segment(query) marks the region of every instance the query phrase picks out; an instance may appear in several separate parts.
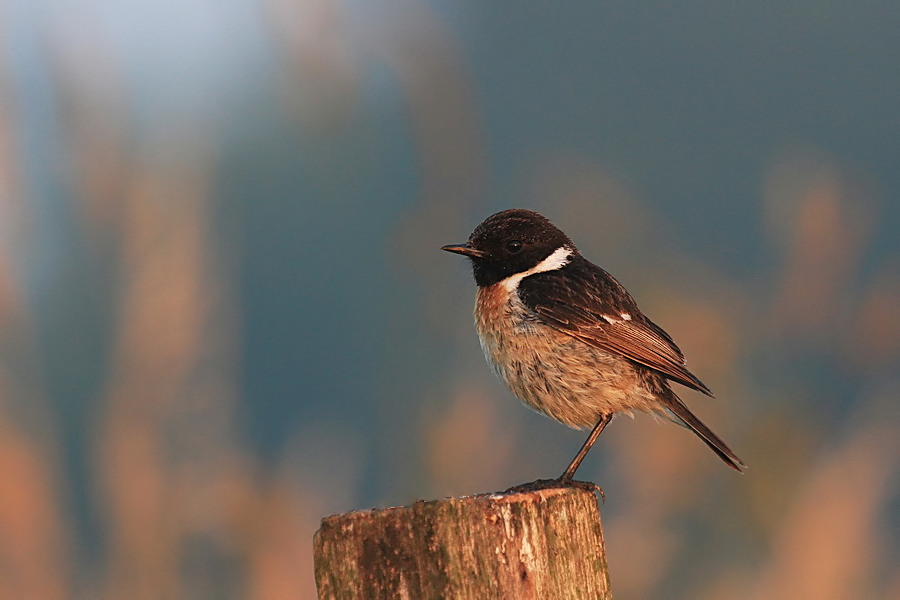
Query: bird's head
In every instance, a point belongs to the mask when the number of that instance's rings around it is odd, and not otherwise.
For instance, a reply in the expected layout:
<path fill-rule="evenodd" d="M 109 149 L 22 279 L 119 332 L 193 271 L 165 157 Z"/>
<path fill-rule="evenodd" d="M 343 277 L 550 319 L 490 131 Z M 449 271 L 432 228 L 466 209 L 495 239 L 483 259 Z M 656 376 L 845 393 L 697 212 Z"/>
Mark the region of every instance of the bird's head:
<path fill-rule="evenodd" d="M 487 287 L 515 275 L 530 271 L 539 272 L 561 267 L 577 250 L 571 240 L 545 217 L 533 211 L 522 209 L 509 209 L 490 216 L 475 229 L 466 243 L 443 246 L 442 250 L 463 255 L 471 259 L 476 282 L 479 287 Z"/>

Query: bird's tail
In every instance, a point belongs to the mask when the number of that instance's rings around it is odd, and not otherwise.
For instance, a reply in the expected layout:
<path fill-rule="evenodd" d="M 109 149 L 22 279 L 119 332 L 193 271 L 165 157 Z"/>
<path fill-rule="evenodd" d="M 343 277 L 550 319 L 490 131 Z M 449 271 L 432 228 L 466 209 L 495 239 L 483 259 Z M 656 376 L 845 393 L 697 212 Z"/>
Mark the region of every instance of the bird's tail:
<path fill-rule="evenodd" d="M 722 439 L 713 432 L 694 415 L 673 391 L 667 390 L 661 396 L 668 411 L 676 417 L 677 421 L 690 429 L 730 467 L 741 473 L 746 466 L 735 454 Z"/>

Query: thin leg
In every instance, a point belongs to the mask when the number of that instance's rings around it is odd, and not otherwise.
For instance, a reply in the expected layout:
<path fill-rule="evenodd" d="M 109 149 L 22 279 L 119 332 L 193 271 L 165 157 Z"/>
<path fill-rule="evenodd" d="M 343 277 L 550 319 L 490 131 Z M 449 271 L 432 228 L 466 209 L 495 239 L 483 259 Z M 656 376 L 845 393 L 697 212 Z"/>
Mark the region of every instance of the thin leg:
<path fill-rule="evenodd" d="M 563 487 L 573 487 L 599 493 L 601 500 L 605 500 L 605 494 L 599 486 L 591 482 L 574 481 L 573 477 L 577 469 L 600 434 L 612 418 L 612 414 L 602 416 L 572 462 L 563 474 L 557 479 L 543 479 L 513 487 L 505 491 L 506 494 L 526 492 Z"/>
<path fill-rule="evenodd" d="M 587 454 L 595 442 L 606 426 L 612 420 L 612 414 L 606 414 L 601 416 L 599 420 L 593 429 L 576 456 L 559 479 L 560 482 L 567 482 L 572 481 L 576 471 Z"/>

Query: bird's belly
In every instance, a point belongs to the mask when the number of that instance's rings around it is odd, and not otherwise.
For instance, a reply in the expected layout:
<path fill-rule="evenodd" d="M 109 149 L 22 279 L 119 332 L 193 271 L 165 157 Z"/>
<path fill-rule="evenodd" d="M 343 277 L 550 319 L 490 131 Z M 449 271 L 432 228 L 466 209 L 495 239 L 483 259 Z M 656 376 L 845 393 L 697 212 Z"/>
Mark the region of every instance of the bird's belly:
<path fill-rule="evenodd" d="M 503 297 L 499 291 L 494 291 L 495 298 L 486 295 L 492 288 L 478 290 L 482 300 L 476 306 L 476 326 L 484 353 L 495 372 L 517 397 L 534 409 L 571 427 L 579 428 L 593 426 L 601 415 L 624 411 L 654 411 L 659 404 L 643 383 L 642 376 L 631 362 L 621 357 L 610 354 L 554 329 L 533 317 L 514 295 Z"/>

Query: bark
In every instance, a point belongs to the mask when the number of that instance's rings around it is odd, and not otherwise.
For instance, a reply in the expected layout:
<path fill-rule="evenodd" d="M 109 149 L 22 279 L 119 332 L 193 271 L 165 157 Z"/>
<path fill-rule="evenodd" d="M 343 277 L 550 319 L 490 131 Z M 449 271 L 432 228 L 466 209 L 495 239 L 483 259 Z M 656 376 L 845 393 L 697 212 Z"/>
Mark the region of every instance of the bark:
<path fill-rule="evenodd" d="M 503 493 L 417 502 L 411 506 L 346 513 L 325 518 L 314 538 L 316 579 L 320 598 L 509 598 L 536 599 L 611 598 L 598 502 L 595 494 L 581 489 L 559 488 L 507 494 Z"/>

